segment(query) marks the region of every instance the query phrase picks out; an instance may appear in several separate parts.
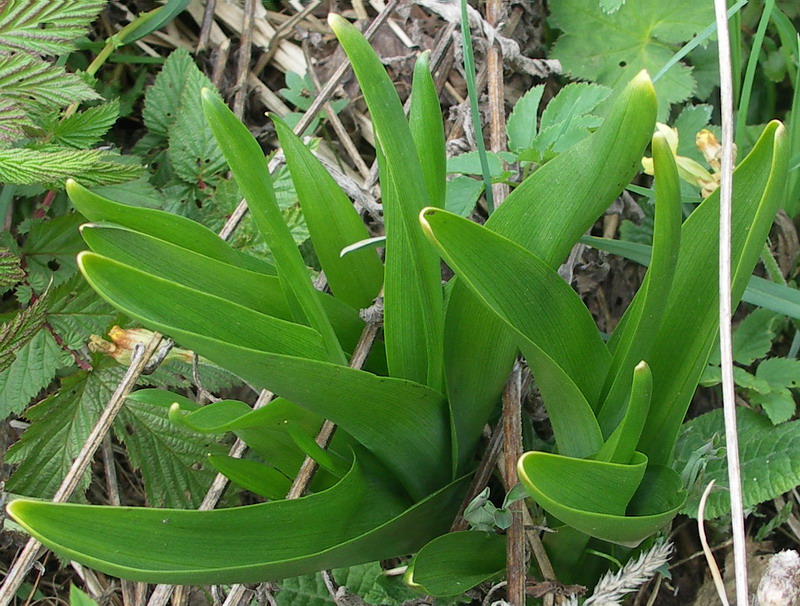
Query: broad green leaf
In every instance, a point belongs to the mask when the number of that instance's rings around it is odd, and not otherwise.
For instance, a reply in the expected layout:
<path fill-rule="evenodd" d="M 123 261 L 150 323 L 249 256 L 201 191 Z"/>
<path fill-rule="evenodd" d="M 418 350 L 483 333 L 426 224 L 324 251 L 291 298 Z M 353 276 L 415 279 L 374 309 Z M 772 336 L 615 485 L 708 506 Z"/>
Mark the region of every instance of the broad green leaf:
<path fill-rule="evenodd" d="M 284 498 L 291 488 L 292 481 L 286 476 L 270 466 L 246 459 L 237 459 L 224 455 L 210 455 L 207 462 L 234 483 L 243 488 L 267 499 L 276 500 Z"/>
<path fill-rule="evenodd" d="M 794 397 L 790 390 L 783 388 L 779 388 L 770 391 L 764 394 L 758 393 L 752 393 L 749 398 L 751 404 L 761 406 L 773 425 L 779 425 L 791 419 L 796 410 L 796 405 Z"/>
<path fill-rule="evenodd" d="M 772 341 L 775 337 L 775 332 L 778 316 L 770 310 L 764 309 L 756 309 L 740 322 L 733 334 L 733 350 L 734 360 L 741 365 L 748 366 L 756 360 L 767 356 L 772 346 Z"/>
<path fill-rule="evenodd" d="M 325 358 L 317 337 L 312 329 L 272 318 L 222 300 L 143 273 L 90 253 L 82 253 L 80 261 L 85 277 L 100 295 L 131 318 L 172 337 L 183 346 L 193 350 L 259 388 L 266 388 L 336 423 L 382 460 L 418 498 L 443 485 L 449 478 L 450 434 L 446 404 L 442 395 L 422 385 L 400 379 L 381 377 L 363 371 L 306 358 L 314 355 Z"/>
<path fill-rule="evenodd" d="M 382 64 L 360 32 L 340 16 L 330 15 L 329 23 L 351 61 L 373 121 L 380 149 L 385 158 L 381 171 L 384 215 L 387 234 L 384 288 L 385 339 L 388 365 L 392 376 L 410 379 L 439 390 L 443 383 L 442 353 L 443 311 L 440 264 L 437 254 L 424 237 L 417 221 L 417 213 L 430 203 L 424 176 L 415 144 L 398 96 Z"/>
<path fill-rule="evenodd" d="M 679 429 L 717 334 L 717 264 L 719 193 L 715 192 L 692 213 L 681 228 L 681 245 L 674 278 L 659 333 L 653 346 L 649 361 L 654 377 L 653 398 L 648 419 L 638 448 L 650 457 L 652 463 L 663 464 L 669 461 Z M 734 171 L 732 241 L 732 303 L 738 304 L 762 250 L 783 192 L 787 160 L 784 127 L 774 121 L 765 130 L 755 147 Z"/>
<path fill-rule="evenodd" d="M 530 452 L 523 455 L 518 464 L 519 477 L 534 500 L 549 513 L 582 533 L 610 542 L 634 546 L 666 524 L 675 516 L 684 503 L 685 496 L 679 475 L 670 469 L 656 466 L 647 468 L 647 457 L 637 452 L 631 464 L 627 465 L 566 457 L 540 452 Z"/>
<path fill-rule="evenodd" d="M 418 155 L 429 197 L 430 206 L 444 207 L 445 201 L 446 156 L 445 149 L 445 136 L 439 99 L 430 70 L 430 51 L 425 51 L 418 57 L 414 68 L 409 124 Z"/>
<path fill-rule="evenodd" d="M 79 589 L 74 584 L 70 584 L 70 606 L 98 606 L 96 602 L 87 594 Z"/>
<path fill-rule="evenodd" d="M 792 490 L 800 483 L 800 421 L 792 421 L 775 426 L 764 415 L 738 406 L 736 414 L 739 435 L 747 438 L 740 441 L 740 457 L 742 472 L 743 505 L 747 509 Z M 706 504 L 705 517 L 709 519 L 724 515 L 730 511 L 730 495 L 724 488 L 728 486 L 727 465 L 724 457 L 706 462 L 702 473 L 690 490 L 689 499 L 681 512 L 696 518 L 700 495 L 709 481 L 714 480 L 721 489 L 712 491 Z M 702 449 L 716 436 L 724 442 L 725 431 L 722 410 L 718 409 L 688 421 L 682 428 L 676 447 L 674 469 L 682 470 L 690 460 L 693 454 Z"/>
<path fill-rule="evenodd" d="M 422 211 L 420 220 L 424 230 L 451 268 L 476 296 L 517 334 L 518 345 L 526 356 L 547 407 L 560 453 L 570 456 L 582 457 L 594 454 L 602 445 L 602 438 L 591 406 L 597 399 L 601 382 L 611 359 L 590 314 L 577 295 L 556 272 L 523 248 L 483 227 L 445 211 L 430 208 Z"/>
<path fill-rule="evenodd" d="M 612 363 L 604 382 L 598 418 L 604 435 L 610 435 L 625 414 L 625 409 L 629 399 L 631 380 L 635 373 L 634 368 L 643 360 L 648 360 L 652 343 L 659 332 L 678 257 L 682 216 L 680 204 L 680 185 L 674 156 L 665 137 L 658 133 L 653 137 L 652 148 L 657 184 L 653 241 L 653 253 L 650 266 L 642 286 L 635 297 L 642 302 L 629 307 L 630 311 L 621 321 L 607 345 L 613 353 Z"/>
<path fill-rule="evenodd" d="M 586 79 L 614 88 L 626 82 L 644 68 L 653 75 L 675 54 L 672 46 L 689 40 L 715 20 L 711 4 L 682 0 L 667 4 L 654 0 L 642 0 L 628 3 L 612 14 L 601 11 L 596 4 L 572 0 L 557 0 L 550 5 L 552 25 L 564 31 L 552 49 L 552 57 L 561 61 L 566 72 L 576 78 Z M 656 85 L 661 115 L 667 112 L 670 104 L 682 101 L 692 94 L 695 84 L 690 67 L 680 62 L 663 75 Z"/>
<path fill-rule="evenodd" d="M 17 500 L 8 505 L 9 514 L 39 540 L 59 554 L 109 574 L 128 579 L 179 584 L 257 582 L 294 576 L 323 569 L 390 558 L 410 553 L 445 530 L 466 489 L 466 479 L 459 480 L 413 505 L 397 494 L 388 473 L 363 453 L 345 478 L 329 490 L 292 501 L 276 501 L 245 507 L 207 511 L 99 507 Z"/>
<path fill-rule="evenodd" d="M 506 127 L 508 138 L 508 146 L 510 150 L 519 151 L 530 147 L 538 132 L 538 109 L 544 90 L 544 85 L 537 85 L 528 90 L 516 103 L 508 118 Z"/>
<path fill-rule="evenodd" d="M 277 278 L 228 264 L 146 235 L 112 225 L 85 225 L 80 229 L 84 239 L 94 252 L 158 277 L 216 296 L 265 314 L 286 320 L 291 320 L 292 315 Z M 317 295 L 336 332 L 339 339 L 346 351 L 352 351 L 358 341 L 364 325 L 355 309 L 327 294 L 318 291 Z"/>
<path fill-rule="evenodd" d="M 383 281 L 383 266 L 374 250 L 365 250 L 342 257 L 339 251 L 354 242 L 368 238 L 369 234 L 363 222 L 351 202 L 326 170 L 294 133 L 278 117 L 273 117 L 273 122 L 287 161 L 317 257 L 333 292 L 336 297 L 356 308 L 368 307 L 378 294 Z"/>
<path fill-rule="evenodd" d="M 0 85 L 3 91 L 3 97 L 6 102 L 11 101 L 18 107 L 26 108 L 30 107 L 51 109 L 65 106 L 74 101 L 98 99 L 99 95 L 77 75 L 66 72 L 64 68 L 27 53 L 2 53 L 0 57 Z M 41 5 L 46 2 L 40 0 Z"/>
<path fill-rule="evenodd" d="M 28 274 L 28 283 L 35 292 L 42 292 L 49 286 L 57 286 L 77 273 L 75 257 L 83 247 L 78 227 L 83 221 L 83 217 L 75 213 L 71 213 L 34 225 L 31 229 L 21 251 L 25 262 L 25 270 Z M 54 261 L 56 270 L 52 270 Z"/>
<path fill-rule="evenodd" d="M 637 171 L 642 153 L 651 136 L 655 117 L 655 95 L 647 74 L 640 74 L 616 99 L 602 126 L 592 135 L 538 169 L 533 175 L 523 181 L 487 221 L 486 227 L 519 244 L 554 269 L 561 263 L 577 240 L 619 193 Z M 473 296 L 463 284 L 455 283 L 447 308 L 445 350 L 448 396 L 453 409 L 461 464 L 467 464 L 483 426 L 497 402 L 515 353 L 514 338 L 498 319 Z"/>
<path fill-rule="evenodd" d="M 79 254 L 78 262 L 85 278 L 100 296 L 132 318 L 152 316 L 163 326 L 183 326 L 214 339 L 218 339 L 246 347 L 290 355 L 322 359 L 325 355 L 318 333 L 311 328 L 259 313 L 240 305 L 147 273 L 89 252 Z M 115 294 L 127 289 L 140 291 L 140 296 L 125 297 Z"/>
<path fill-rule="evenodd" d="M 65 283 L 54 289 L 47 297 L 47 321 L 49 325 L 62 341 L 64 346 L 74 350 L 78 350 L 85 345 L 90 334 L 100 334 L 111 325 L 116 316 L 116 312 L 104 301 L 97 296 L 88 286 L 81 276 L 76 275 Z"/>
<path fill-rule="evenodd" d="M 142 166 L 114 161 L 118 157 L 113 154 L 102 150 L 81 150 L 56 147 L 43 150 L 23 148 L 0 150 L 0 180 L 4 183 L 23 185 L 45 184 L 60 187 L 70 178 L 87 185 L 101 185 L 131 180 L 140 176 L 144 170 Z"/>
<path fill-rule="evenodd" d="M 298 311 L 321 337 L 328 359 L 338 364 L 346 364 L 346 359 L 330 322 L 325 314 L 312 283 L 307 269 L 277 203 L 266 161 L 259 145 L 247 128 L 215 94 L 205 87 L 201 93 L 203 111 L 214 135 L 222 150 L 238 185 L 248 203 L 248 208 L 275 258 L 281 283 L 288 301 L 295 297 L 300 306 Z"/>
<path fill-rule="evenodd" d="M 153 209 L 131 206 L 111 201 L 90 191 L 73 181 L 68 181 L 66 188 L 72 202 L 82 215 L 91 222 L 112 222 L 143 233 L 217 260 L 249 270 L 274 275 L 276 270 L 263 262 L 235 250 L 211 231 L 198 223 L 173 214 Z"/>
<path fill-rule="evenodd" d="M 791 318 L 800 319 L 800 292 L 796 289 L 772 282 L 757 276 L 751 276 L 742 298 L 747 303 L 773 311 Z M 643 265 L 649 265 L 651 247 L 644 244 L 583 235 L 579 241 L 595 248 L 619 255 Z"/>
<path fill-rule="evenodd" d="M 412 570 L 410 582 L 419 586 L 425 593 L 435 596 L 449 596 L 461 594 L 479 584 L 501 576 L 506 567 L 506 537 L 498 534 L 474 531 L 464 531 L 445 534 L 428 543 L 416 555 L 411 565 Z"/>
<path fill-rule="evenodd" d="M 142 14 L 133 22 L 123 29 L 124 33 L 122 40 L 122 44 L 130 44 L 163 27 L 171 21 L 188 6 L 190 0 L 168 0 L 165 4 L 147 13 Z"/>
<path fill-rule="evenodd" d="M 445 209 L 460 216 L 467 217 L 472 213 L 480 196 L 484 189 L 484 182 L 467 176 L 460 175 L 446 182 L 446 194 Z"/>

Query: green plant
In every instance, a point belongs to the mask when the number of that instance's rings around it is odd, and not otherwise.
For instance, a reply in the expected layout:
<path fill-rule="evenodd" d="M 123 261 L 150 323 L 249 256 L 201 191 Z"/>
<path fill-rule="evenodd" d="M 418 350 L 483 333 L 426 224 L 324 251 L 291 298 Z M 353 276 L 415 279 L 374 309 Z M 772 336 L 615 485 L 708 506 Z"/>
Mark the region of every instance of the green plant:
<path fill-rule="evenodd" d="M 356 29 L 335 15 L 330 21 L 354 67 L 376 128 L 387 238 L 385 265 L 367 248 L 339 257 L 339 250 L 368 236 L 351 204 L 307 149 L 280 120 L 273 119 L 332 295 L 316 292 L 278 206 L 263 154 L 253 137 L 213 93 L 203 90 L 201 107 L 275 261 L 275 267 L 237 252 L 199 224 L 155 210 L 120 205 L 71 182 L 66 188 L 79 211 L 93 223 L 82 231 L 91 249 L 77 261 L 86 279 L 101 296 L 129 316 L 167 335 L 255 385 L 281 396 L 255 412 L 242 402 L 226 400 L 197 409 L 180 396 L 159 390 L 138 391 L 133 400 L 171 405 L 170 417 L 197 432 L 235 431 L 268 465 L 219 458 L 214 463 L 272 501 L 255 506 L 209 511 L 103 508 L 16 500 L 7 507 L 14 519 L 56 552 L 121 577 L 169 583 L 247 582 L 293 576 L 325 568 L 378 560 L 418 551 L 410 580 L 433 594 L 452 595 L 496 574 L 502 568 L 503 536 L 476 532 L 444 534 L 465 494 L 484 425 L 491 414 L 518 348 L 525 354 L 544 399 L 556 437 L 553 452 L 526 452 L 519 464 L 520 477 L 535 501 L 552 516 L 568 524 L 549 543 L 561 579 L 570 579 L 591 540 L 594 553 L 638 544 L 670 521 L 684 503 L 679 475 L 669 467 L 680 425 L 715 338 L 715 234 L 718 200 L 712 194 L 681 227 L 677 168 L 663 136 L 652 139 L 658 192 L 653 260 L 644 284 L 607 346 L 581 301 L 555 270 L 568 251 L 635 174 L 655 123 L 656 95 L 646 73 L 639 74 L 619 93 L 600 128 L 525 178 L 482 227 L 444 211 L 444 145 L 436 98 L 424 53 L 419 61 L 409 122 L 379 60 Z M 772 123 L 737 172 L 734 300 L 741 297 L 778 205 L 786 160 L 782 125 Z M 384 344 L 367 364 L 379 374 L 346 366 L 364 325 L 357 312 L 377 295 L 382 285 L 385 299 Z M 321 465 L 311 494 L 295 500 L 279 499 L 307 454 Z M 339 425 L 328 452 L 314 447 L 312 437 L 324 417 Z M 459 276 L 443 290 L 439 253 Z M 102 537 L 86 530 L 100 525 L 108 531 Z M 565 472 L 576 480 L 565 486 Z"/>

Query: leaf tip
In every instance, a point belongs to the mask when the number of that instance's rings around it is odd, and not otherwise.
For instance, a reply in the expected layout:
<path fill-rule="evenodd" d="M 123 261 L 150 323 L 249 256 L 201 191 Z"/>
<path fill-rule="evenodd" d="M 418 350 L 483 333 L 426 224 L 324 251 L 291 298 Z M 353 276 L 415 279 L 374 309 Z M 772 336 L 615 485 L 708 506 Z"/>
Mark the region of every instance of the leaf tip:
<path fill-rule="evenodd" d="M 338 36 L 342 29 L 350 23 L 340 15 L 336 13 L 329 13 L 328 18 L 328 24 L 335 34 Z"/>

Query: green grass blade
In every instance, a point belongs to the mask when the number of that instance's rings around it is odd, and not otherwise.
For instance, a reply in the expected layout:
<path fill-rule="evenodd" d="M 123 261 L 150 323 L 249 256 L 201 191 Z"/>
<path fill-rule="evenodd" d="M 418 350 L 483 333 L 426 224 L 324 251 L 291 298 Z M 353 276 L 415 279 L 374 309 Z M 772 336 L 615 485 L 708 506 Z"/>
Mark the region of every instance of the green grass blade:
<path fill-rule="evenodd" d="M 154 237 L 219 261 L 251 271 L 275 275 L 275 268 L 266 263 L 235 250 L 215 233 L 200 224 L 179 215 L 153 209 L 131 206 L 111 201 L 90 191 L 74 181 L 67 180 L 66 191 L 78 211 L 91 222 L 111 222 Z"/>
<path fill-rule="evenodd" d="M 307 321 L 321 336 L 330 361 L 346 365 L 346 359 L 332 327 L 315 292 L 307 269 L 289 229 L 278 206 L 264 155 L 255 139 L 249 131 L 217 95 L 204 88 L 201 92 L 203 110 L 212 131 L 220 146 L 238 185 L 248 203 L 248 208 L 275 258 L 282 284 L 286 292 L 287 299 L 296 298 Z"/>
<path fill-rule="evenodd" d="M 764 7 L 755 36 L 752 41 L 751 50 L 747 65 L 737 108 L 735 135 L 736 141 L 744 141 L 748 114 L 755 74 L 767 28 L 776 0 L 765 0 Z"/>
<path fill-rule="evenodd" d="M 340 251 L 349 244 L 369 238 L 369 234 L 362 220 L 348 198 L 327 171 L 302 142 L 280 118 L 271 116 L 285 156 L 315 251 L 332 291 L 336 297 L 356 308 L 368 307 L 377 295 L 383 282 L 383 265 L 374 250 L 361 250 L 340 258 Z"/>
<path fill-rule="evenodd" d="M 462 42 L 464 70 L 467 86 L 468 97 L 470 104 L 470 116 L 473 126 L 480 162 L 488 213 L 491 215 L 495 209 L 491 184 L 491 179 L 481 122 L 475 73 L 475 62 L 469 21 L 467 0 L 461 0 L 460 5 Z"/>
<path fill-rule="evenodd" d="M 452 483 L 413 506 L 397 493 L 385 471 L 367 456 L 361 456 L 349 474 L 332 489 L 291 501 L 275 501 L 246 507 L 201 511 L 86 506 L 17 500 L 7 506 L 11 515 L 27 531 L 58 554 L 120 578 L 157 583 L 185 584 L 232 583 L 255 583 L 405 555 L 421 547 L 428 540 L 445 532 L 468 485 L 465 479 Z"/>
<path fill-rule="evenodd" d="M 742 298 L 744 302 L 776 312 L 794 319 L 800 319 L 800 291 L 784 285 L 778 284 L 757 276 L 751 276 Z M 581 237 L 581 242 L 595 248 L 621 256 L 645 266 L 649 264 L 651 247 L 645 244 L 588 236 Z"/>
<path fill-rule="evenodd" d="M 235 484 L 255 494 L 271 500 L 278 500 L 284 498 L 291 488 L 291 480 L 273 468 L 250 460 L 233 458 L 225 455 L 210 455 L 207 460 L 209 464 Z"/>
<path fill-rule="evenodd" d="M 442 389 L 443 310 L 440 262 L 434 250 L 424 237 L 417 220 L 418 211 L 429 204 L 427 188 L 410 128 L 393 85 L 380 61 L 360 32 L 340 16 L 330 15 L 329 22 L 351 62 L 367 103 L 385 161 L 381 170 L 384 214 L 387 235 L 384 290 L 384 330 L 388 364 L 391 375 L 425 383 L 436 389 Z"/>
<path fill-rule="evenodd" d="M 596 132 L 543 166 L 518 186 L 485 224 L 488 228 L 516 242 L 554 268 L 564 260 L 575 242 L 624 188 L 638 169 L 643 152 L 652 135 L 656 112 L 655 92 L 646 74 L 642 73 L 618 96 L 603 124 Z M 514 339 L 502 323 L 473 296 L 464 285 L 455 283 L 447 309 L 445 350 L 448 395 L 454 411 L 460 464 L 466 464 L 486 422 L 498 399 L 515 354 Z"/>
<path fill-rule="evenodd" d="M 415 143 L 429 196 L 429 205 L 443 208 L 445 204 L 446 167 L 445 136 L 440 103 L 430 70 L 430 51 L 425 51 L 420 55 L 415 64 L 412 85 L 412 91 L 409 121 L 412 136 Z"/>

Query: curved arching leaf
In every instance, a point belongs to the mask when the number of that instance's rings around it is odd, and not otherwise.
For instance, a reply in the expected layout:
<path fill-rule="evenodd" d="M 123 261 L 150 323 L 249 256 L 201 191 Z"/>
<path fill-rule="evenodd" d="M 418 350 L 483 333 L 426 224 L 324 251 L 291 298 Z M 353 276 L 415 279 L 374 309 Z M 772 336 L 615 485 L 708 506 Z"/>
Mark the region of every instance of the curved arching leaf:
<path fill-rule="evenodd" d="M 385 559 L 410 553 L 446 530 L 467 487 L 467 477 L 452 483 L 415 504 L 409 503 L 384 469 L 363 452 L 346 477 L 329 490 L 291 501 L 284 500 L 243 507 L 205 511 L 87 506 L 16 500 L 7 506 L 10 515 L 38 540 L 62 556 L 117 577 L 154 583 L 209 584 L 253 583 L 309 573 L 328 568 Z"/>
<path fill-rule="evenodd" d="M 634 454 L 631 464 L 627 465 L 584 459 L 576 459 L 540 452 L 530 452 L 523 455 L 518 462 L 518 473 L 521 481 L 536 502 L 546 511 L 571 527 L 589 536 L 614 543 L 635 546 L 669 522 L 680 510 L 686 497 L 679 475 L 669 468 L 654 466 L 647 468 L 647 457 L 639 453 Z"/>

